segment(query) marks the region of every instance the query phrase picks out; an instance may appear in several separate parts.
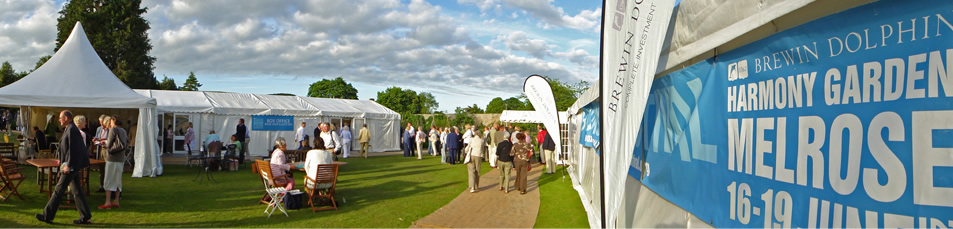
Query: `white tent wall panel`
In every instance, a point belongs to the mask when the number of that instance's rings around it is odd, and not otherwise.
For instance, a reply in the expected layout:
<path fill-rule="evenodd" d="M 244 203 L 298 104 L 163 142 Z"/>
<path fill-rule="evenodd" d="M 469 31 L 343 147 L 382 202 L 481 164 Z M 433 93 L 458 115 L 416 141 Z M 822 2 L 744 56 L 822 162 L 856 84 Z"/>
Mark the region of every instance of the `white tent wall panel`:
<path fill-rule="evenodd" d="M 192 114 L 192 120 L 196 137 L 196 151 L 198 146 L 209 134 L 209 130 L 215 130 L 217 135 L 224 141 L 228 141 L 230 136 L 235 133 L 240 118 L 244 118 L 249 131 L 248 151 L 250 156 L 264 156 L 269 155 L 275 140 L 279 137 L 284 137 L 289 149 L 296 149 L 298 145 L 294 141 L 295 131 L 259 131 L 250 129 L 252 116 L 207 114 Z M 379 152 L 399 150 L 397 131 L 400 119 L 364 119 L 367 123 L 372 135 L 370 152 Z M 305 133 L 313 140 L 313 130 L 319 122 L 329 122 L 332 117 L 322 116 L 294 116 L 295 129 L 296 131 L 302 121 L 306 123 Z M 360 126 L 355 126 L 352 130 L 352 150 L 356 151 L 360 150 L 356 137 L 360 130 Z"/>

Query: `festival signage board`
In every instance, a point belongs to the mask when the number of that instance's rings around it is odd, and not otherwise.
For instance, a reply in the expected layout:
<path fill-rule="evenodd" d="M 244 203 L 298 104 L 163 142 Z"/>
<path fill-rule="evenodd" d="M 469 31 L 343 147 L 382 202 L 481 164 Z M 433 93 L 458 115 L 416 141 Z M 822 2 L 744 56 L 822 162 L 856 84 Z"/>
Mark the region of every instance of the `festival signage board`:
<path fill-rule="evenodd" d="M 294 131 L 294 116 L 264 115 L 253 115 L 252 118 L 252 130 L 259 131 Z"/>
<path fill-rule="evenodd" d="M 914 1 L 880 1 L 833 14 L 778 33 L 664 76 L 655 81 L 649 95 L 644 130 L 647 171 L 642 183 L 668 200 L 716 227 L 879 228 L 886 227 L 953 228 L 953 22 L 953 5 L 945 1 L 918 0 Z M 641 147 L 637 147 L 633 154 L 641 154 Z"/>

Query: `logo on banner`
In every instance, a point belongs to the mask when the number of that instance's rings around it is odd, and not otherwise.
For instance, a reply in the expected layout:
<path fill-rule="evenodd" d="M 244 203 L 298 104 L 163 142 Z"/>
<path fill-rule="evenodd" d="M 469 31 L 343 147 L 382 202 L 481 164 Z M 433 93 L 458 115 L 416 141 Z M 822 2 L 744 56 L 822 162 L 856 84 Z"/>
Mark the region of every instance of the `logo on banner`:
<path fill-rule="evenodd" d="M 739 79 L 743 79 L 747 78 L 748 74 L 748 67 L 747 60 L 742 60 L 735 63 L 732 63 L 728 65 L 728 81 L 733 81 Z"/>

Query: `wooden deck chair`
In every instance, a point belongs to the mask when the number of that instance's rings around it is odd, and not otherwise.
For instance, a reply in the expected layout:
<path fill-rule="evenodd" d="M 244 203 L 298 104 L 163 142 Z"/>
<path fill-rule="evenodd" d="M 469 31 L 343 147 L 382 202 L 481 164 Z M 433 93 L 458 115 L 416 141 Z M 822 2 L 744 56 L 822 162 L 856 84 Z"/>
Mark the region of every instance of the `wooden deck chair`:
<path fill-rule="evenodd" d="M 313 179 L 307 176 L 304 176 L 306 193 L 308 194 L 308 204 L 310 205 L 313 212 L 324 210 L 338 210 L 333 196 L 335 191 L 339 165 L 335 164 L 321 164 L 316 168 L 317 170 L 316 177 Z M 330 202 L 330 206 L 321 208 L 315 208 L 315 199 L 316 197 L 320 199 L 324 198 L 328 198 Z"/>
<path fill-rule="evenodd" d="M 11 196 L 17 196 L 21 201 L 23 198 L 18 191 L 18 187 L 26 178 L 20 171 L 15 162 L 11 162 L 0 160 L 0 183 L 0 199 L 4 202 Z"/>
<path fill-rule="evenodd" d="M 13 161 L 17 161 L 19 160 L 15 146 L 13 143 L 0 143 L 0 157 L 13 160 Z"/>
<path fill-rule="evenodd" d="M 278 209 L 288 217 L 288 215 L 284 208 L 283 201 L 288 191 L 282 186 L 276 186 L 275 180 L 277 180 L 273 176 L 269 162 L 258 160 L 256 162 L 259 167 L 259 173 L 262 178 L 262 181 L 266 192 L 269 196 L 270 200 L 264 212 L 268 214 L 269 219 L 275 209 Z M 281 176 L 282 177 L 286 177 L 288 174 Z"/>

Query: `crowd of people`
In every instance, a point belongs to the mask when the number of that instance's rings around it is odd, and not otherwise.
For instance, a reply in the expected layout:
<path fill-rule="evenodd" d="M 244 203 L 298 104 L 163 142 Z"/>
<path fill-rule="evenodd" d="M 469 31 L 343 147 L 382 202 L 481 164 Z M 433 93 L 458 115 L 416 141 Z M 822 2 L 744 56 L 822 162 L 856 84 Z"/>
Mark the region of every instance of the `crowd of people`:
<path fill-rule="evenodd" d="M 312 180 L 316 178 L 317 166 L 321 164 L 330 164 L 334 162 L 337 154 L 342 154 L 346 158 L 350 156 L 349 151 L 351 134 L 346 125 L 339 131 L 335 131 L 330 123 L 320 123 L 313 133 L 315 137 L 311 141 L 309 135 L 303 134 L 307 124 L 302 122 L 300 127 L 296 131 L 295 140 L 299 145 L 298 150 L 307 150 L 305 160 L 303 166 L 306 172 L 306 176 Z M 270 165 L 274 177 L 280 177 L 275 180 L 276 184 L 281 184 L 289 191 L 295 188 L 295 179 L 288 177 L 282 177 L 292 169 L 285 151 L 289 150 L 286 140 L 282 137 L 278 137 L 275 142 L 274 148 L 270 156 Z M 361 157 L 366 157 L 366 147 L 362 147 L 371 139 L 365 123 L 360 132 L 358 141 L 362 144 Z M 308 183 L 308 179 L 304 179 L 306 187 L 311 188 L 314 184 Z"/>
<path fill-rule="evenodd" d="M 530 159 L 538 152 L 534 148 L 533 140 L 528 131 L 521 130 L 519 126 L 508 125 L 504 127 L 497 123 L 486 127 L 481 131 L 475 126 L 467 124 L 463 129 L 463 133 L 456 127 L 447 127 L 443 128 L 431 126 L 429 132 L 424 132 L 424 126 L 414 128 L 409 122 L 402 133 L 403 156 L 421 159 L 424 154 L 441 157 L 441 163 L 452 165 L 463 163 L 467 165 L 468 173 L 469 189 L 471 193 L 478 191 L 481 164 L 486 160 L 492 168 L 500 169 L 500 191 L 510 192 L 509 186 L 512 170 L 516 170 L 515 188 L 524 195 L 526 191 L 527 174 L 530 169 Z M 543 153 L 539 157 L 546 167 L 545 174 L 555 173 L 555 142 L 543 126 L 537 126 L 538 130 L 536 144 Z M 429 147 L 424 148 L 422 144 L 429 143 Z"/>
<path fill-rule="evenodd" d="M 130 132 L 123 128 L 123 123 L 118 116 L 101 115 L 95 133 L 91 135 L 86 117 L 82 115 L 74 115 L 68 110 L 63 110 L 59 114 L 57 122 L 62 128 L 62 134 L 58 140 L 59 145 L 55 153 L 60 164 L 59 170 L 60 174 L 52 194 L 42 213 L 35 216 L 37 220 L 48 223 L 52 222 L 55 217 L 64 194 L 68 189 L 73 194 L 74 202 L 81 218 L 73 221 L 74 224 L 89 224 L 92 216 L 86 197 L 82 192 L 80 181 L 81 171 L 90 166 L 90 158 L 102 159 L 106 163 L 100 168 L 102 191 L 106 192 L 105 203 L 97 208 L 102 209 L 118 208 L 122 189 L 122 172 L 127 153 L 135 137 L 135 126 L 130 124 Z M 56 132 L 60 129 L 55 126 L 50 128 L 48 124 L 46 133 L 42 132 L 37 126 L 32 127 L 38 140 L 46 138 L 45 134 Z M 53 118 L 51 117 L 50 125 L 54 125 Z"/>

